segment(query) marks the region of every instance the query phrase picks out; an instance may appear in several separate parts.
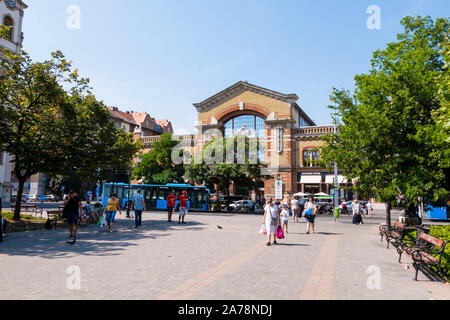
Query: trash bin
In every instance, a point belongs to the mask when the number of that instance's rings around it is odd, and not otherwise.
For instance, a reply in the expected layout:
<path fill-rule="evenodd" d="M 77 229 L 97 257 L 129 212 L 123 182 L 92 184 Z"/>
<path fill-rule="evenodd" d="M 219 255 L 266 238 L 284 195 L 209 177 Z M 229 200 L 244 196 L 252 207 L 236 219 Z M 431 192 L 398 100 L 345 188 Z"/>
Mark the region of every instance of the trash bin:
<path fill-rule="evenodd" d="M 338 219 L 340 218 L 340 211 L 339 207 L 336 207 L 335 210 L 335 218 Z"/>

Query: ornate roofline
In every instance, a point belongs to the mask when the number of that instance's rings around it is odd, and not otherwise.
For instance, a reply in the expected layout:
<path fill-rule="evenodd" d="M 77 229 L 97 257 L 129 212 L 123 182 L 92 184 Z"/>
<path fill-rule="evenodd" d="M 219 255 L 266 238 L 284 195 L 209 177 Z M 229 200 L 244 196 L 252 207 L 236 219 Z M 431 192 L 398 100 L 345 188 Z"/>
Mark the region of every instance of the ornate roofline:
<path fill-rule="evenodd" d="M 228 99 L 239 92 L 239 93 L 247 90 L 276 99 L 292 104 L 296 102 L 300 98 L 295 94 L 284 94 L 271 90 L 251 84 L 246 81 L 240 81 L 235 84 L 222 91 L 207 99 L 202 102 L 193 104 L 197 111 L 201 112 L 210 107 L 214 106 L 223 101 Z"/>

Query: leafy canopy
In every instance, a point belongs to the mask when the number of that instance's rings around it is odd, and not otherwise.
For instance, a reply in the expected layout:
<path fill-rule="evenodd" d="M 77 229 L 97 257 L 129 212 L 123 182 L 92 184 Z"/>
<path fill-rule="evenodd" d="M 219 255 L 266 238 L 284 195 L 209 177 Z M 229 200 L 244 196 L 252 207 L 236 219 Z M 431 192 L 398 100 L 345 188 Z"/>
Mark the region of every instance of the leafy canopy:
<path fill-rule="evenodd" d="M 326 144 L 323 149 L 323 160 L 329 168 L 335 160 L 350 178 L 359 178 L 358 189 L 368 194 L 376 193 L 380 200 L 388 202 L 394 201 L 400 194 L 406 198 L 405 207 L 409 207 L 418 203 L 419 195 L 427 202 L 442 199 L 448 194 L 449 145 L 448 124 L 448 66 L 444 59 L 448 59 L 448 36 L 450 20 L 440 18 L 434 21 L 429 17 L 406 17 L 401 22 L 405 31 L 397 36 L 397 42 L 389 43 L 385 49 L 374 52 L 370 73 L 355 76 L 356 87 L 353 97 L 348 90 L 334 90 L 330 100 L 334 103 L 330 108 L 341 121 L 338 135 L 331 135 L 326 138 Z"/>

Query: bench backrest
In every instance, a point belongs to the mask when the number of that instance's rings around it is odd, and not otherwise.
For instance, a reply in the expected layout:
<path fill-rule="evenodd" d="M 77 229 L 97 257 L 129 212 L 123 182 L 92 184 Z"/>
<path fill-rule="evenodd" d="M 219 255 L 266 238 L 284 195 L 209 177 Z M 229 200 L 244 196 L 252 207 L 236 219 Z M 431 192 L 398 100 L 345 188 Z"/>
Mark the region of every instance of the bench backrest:
<path fill-rule="evenodd" d="M 394 226 L 395 228 L 404 229 L 405 227 L 406 226 L 402 223 L 398 221 L 396 221 L 394 222 Z"/>
<path fill-rule="evenodd" d="M 420 234 L 420 239 L 421 239 L 430 243 L 431 243 L 437 247 L 442 248 L 444 245 L 444 241 L 440 239 L 434 237 L 430 235 L 423 232 L 423 233 Z"/>

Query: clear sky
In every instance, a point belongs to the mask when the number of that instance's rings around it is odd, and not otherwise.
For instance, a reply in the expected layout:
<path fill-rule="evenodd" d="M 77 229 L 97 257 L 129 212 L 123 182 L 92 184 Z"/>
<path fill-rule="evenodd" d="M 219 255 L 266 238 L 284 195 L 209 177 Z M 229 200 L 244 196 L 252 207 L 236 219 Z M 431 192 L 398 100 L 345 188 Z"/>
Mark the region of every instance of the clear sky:
<path fill-rule="evenodd" d="M 36 61 L 46 59 L 52 51 L 60 49 L 73 62 L 83 76 L 90 78 L 96 97 L 109 106 L 116 106 L 125 111 L 146 111 L 157 119 L 169 119 L 178 133 L 193 131 L 197 114 L 192 104 L 199 102 L 241 80 L 287 94 L 296 93 L 300 98 L 298 103 L 318 125 L 327 125 L 331 123 L 328 106 L 332 87 L 354 89 L 354 75 L 368 72 L 373 51 L 392 41 L 401 30 L 400 19 L 408 15 L 429 15 L 435 17 L 450 17 L 450 0 L 338 0 L 152 0 L 24 0 L 30 6 L 25 12 L 23 30 L 25 38 L 24 47 Z M 381 13 L 381 30 L 369 30 L 367 7 L 377 4 Z M 80 29 L 70 29 L 67 23 L 71 15 L 67 10 L 72 4 L 80 8 Z"/>

